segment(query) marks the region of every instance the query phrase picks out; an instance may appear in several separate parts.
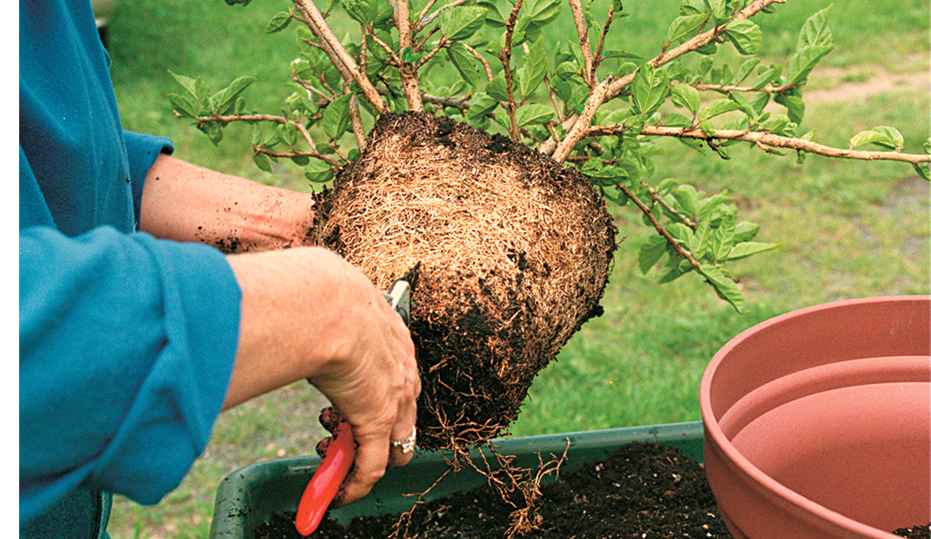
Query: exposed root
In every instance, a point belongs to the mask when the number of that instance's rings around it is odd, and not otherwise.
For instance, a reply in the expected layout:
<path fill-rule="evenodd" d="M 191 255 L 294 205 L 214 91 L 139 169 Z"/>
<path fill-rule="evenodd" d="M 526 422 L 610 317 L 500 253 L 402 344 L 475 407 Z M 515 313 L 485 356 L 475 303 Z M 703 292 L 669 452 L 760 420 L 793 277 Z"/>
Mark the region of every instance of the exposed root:
<path fill-rule="evenodd" d="M 522 468 L 513 464 L 516 456 L 500 454 L 491 444 L 476 448 L 481 459 L 478 463 L 467 453 L 462 454 L 442 455 L 449 465 L 442 475 L 425 491 L 411 496 L 418 496 L 414 506 L 400 516 L 388 539 L 415 539 L 417 535 L 412 536 L 408 535 L 413 514 L 423 502 L 423 498 L 452 472 L 457 472 L 465 465 L 485 477 L 490 487 L 496 491 L 504 502 L 514 509 L 510 514 L 510 525 L 505 535 L 506 539 L 522 536 L 539 528 L 542 522 L 542 518 L 539 513 L 543 479 L 551 475 L 558 480 L 560 468 L 566 459 L 571 443 L 567 437 L 565 448 L 561 456 L 552 455 L 545 462 L 538 451 L 537 455 L 539 464 L 536 468 Z"/>

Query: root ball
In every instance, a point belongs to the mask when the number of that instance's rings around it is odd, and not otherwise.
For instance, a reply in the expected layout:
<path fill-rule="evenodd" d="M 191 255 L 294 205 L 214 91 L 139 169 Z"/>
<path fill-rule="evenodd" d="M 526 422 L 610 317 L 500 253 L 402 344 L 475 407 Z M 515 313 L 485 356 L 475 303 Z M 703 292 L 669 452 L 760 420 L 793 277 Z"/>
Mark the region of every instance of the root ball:
<path fill-rule="evenodd" d="M 534 377 L 547 364 L 584 321 L 601 313 L 598 303 L 605 287 L 615 245 L 615 228 L 602 199 L 586 178 L 525 146 L 454 121 L 424 113 L 382 116 L 374 127 L 363 155 L 340 172 L 331 191 L 324 194 L 318 209 L 317 243 L 337 251 L 385 291 L 392 281 L 416 269 L 410 327 L 417 351 L 423 389 L 418 405 L 418 443 L 423 449 L 461 449 L 499 435 L 516 417 Z"/>

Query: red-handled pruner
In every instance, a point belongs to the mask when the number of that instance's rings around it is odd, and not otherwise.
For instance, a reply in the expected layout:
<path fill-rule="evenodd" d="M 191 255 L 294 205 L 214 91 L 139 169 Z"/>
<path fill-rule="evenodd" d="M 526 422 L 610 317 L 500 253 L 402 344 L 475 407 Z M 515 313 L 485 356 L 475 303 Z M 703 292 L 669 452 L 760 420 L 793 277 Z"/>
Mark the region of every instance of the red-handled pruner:
<path fill-rule="evenodd" d="M 302 496 L 298 509 L 295 523 L 297 531 L 305 536 L 314 532 L 320 524 L 322 518 L 346 477 L 354 461 L 356 448 L 350 425 L 345 419 L 341 419 L 333 433 L 334 437 L 327 446 L 326 453 L 312 478 L 308 484 Z"/>
<path fill-rule="evenodd" d="M 324 457 L 304 491 L 298 507 L 295 525 L 298 532 L 306 536 L 316 531 L 327 509 L 340 488 L 354 462 L 356 446 L 351 427 L 347 421 L 340 417 L 338 424 L 333 430 L 333 437 L 326 449 Z M 391 306 L 401 316 L 405 323 L 409 323 L 409 314 L 411 309 L 410 286 L 406 280 L 397 280 L 392 283 L 388 293 L 383 295 Z"/>

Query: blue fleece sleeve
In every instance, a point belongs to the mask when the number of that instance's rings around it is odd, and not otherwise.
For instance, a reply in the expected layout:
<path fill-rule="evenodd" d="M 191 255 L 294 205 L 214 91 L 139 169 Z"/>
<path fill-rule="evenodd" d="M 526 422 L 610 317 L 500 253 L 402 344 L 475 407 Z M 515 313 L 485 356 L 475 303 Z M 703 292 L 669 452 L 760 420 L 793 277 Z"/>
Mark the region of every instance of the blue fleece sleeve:
<path fill-rule="evenodd" d="M 238 339 L 241 292 L 224 255 L 210 247 L 155 239 L 143 233 L 123 234 L 104 226 L 72 239 L 48 227 L 32 227 L 20 230 L 20 522 L 40 514 L 77 485 L 123 494 L 143 504 L 152 504 L 177 487 L 197 456 L 203 452 L 215 419 L 220 412 L 230 378 Z"/>
<path fill-rule="evenodd" d="M 171 155 L 174 150 L 173 142 L 166 137 L 135 133 L 131 131 L 125 130 L 123 132 L 127 150 L 132 191 L 134 213 L 137 223 L 140 215 L 141 201 L 145 178 L 150 168 L 161 153 Z"/>

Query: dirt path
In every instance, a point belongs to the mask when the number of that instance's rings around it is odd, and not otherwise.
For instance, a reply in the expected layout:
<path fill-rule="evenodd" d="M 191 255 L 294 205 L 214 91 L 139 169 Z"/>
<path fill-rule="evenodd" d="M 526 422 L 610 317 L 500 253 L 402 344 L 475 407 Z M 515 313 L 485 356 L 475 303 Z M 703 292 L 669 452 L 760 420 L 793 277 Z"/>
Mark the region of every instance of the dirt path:
<path fill-rule="evenodd" d="M 848 79 L 856 74 L 849 70 L 840 68 L 821 68 L 818 78 L 822 87 L 804 92 L 804 98 L 807 104 L 834 102 L 864 103 L 869 97 L 884 93 L 915 91 L 923 91 L 931 94 L 931 73 L 924 71 L 912 73 L 890 73 L 884 70 L 872 73 L 866 81 L 852 81 Z"/>

